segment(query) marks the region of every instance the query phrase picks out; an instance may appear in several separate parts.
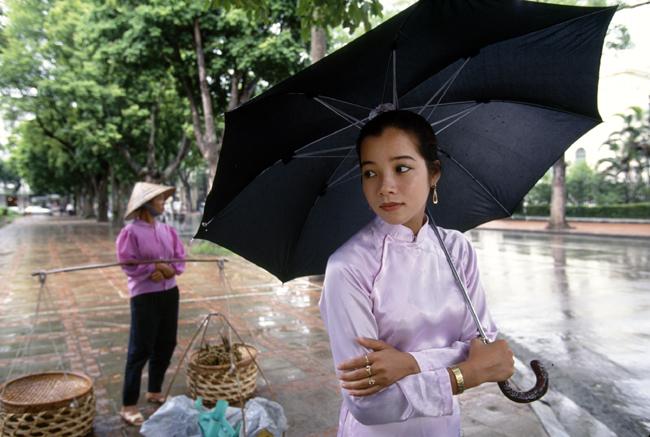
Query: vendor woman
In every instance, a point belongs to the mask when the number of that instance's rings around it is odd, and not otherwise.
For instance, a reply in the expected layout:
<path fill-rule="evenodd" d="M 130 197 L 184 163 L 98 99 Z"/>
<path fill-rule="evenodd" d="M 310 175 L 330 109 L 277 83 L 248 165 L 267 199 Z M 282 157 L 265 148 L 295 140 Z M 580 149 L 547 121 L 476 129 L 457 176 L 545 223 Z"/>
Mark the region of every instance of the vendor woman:
<path fill-rule="evenodd" d="M 137 406 L 140 393 L 141 376 L 144 365 L 149 362 L 148 390 L 145 397 L 148 402 L 161 404 L 165 401 L 162 391 L 163 380 L 176 345 L 179 304 L 179 292 L 175 278 L 185 270 L 184 261 L 122 265 L 127 276 L 130 299 L 131 322 L 123 391 L 123 406 L 119 415 L 128 423 L 137 426 L 141 425 L 144 419 Z M 182 260 L 186 257 L 184 247 L 174 228 L 155 219 L 164 211 L 165 200 L 176 190 L 172 187 L 138 181 L 134 187 L 126 211 L 125 220 L 134 220 L 122 229 L 116 240 L 117 259 L 121 262 L 155 260 Z"/>

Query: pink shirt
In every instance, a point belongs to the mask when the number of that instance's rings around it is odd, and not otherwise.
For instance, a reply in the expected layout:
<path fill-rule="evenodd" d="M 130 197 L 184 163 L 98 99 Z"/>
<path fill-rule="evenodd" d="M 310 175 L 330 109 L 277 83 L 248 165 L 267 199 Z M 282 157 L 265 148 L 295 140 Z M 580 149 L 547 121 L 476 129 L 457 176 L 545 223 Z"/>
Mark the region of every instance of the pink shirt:
<path fill-rule="evenodd" d="M 342 390 L 343 402 L 340 414 L 338 436 L 410 436 L 460 436 L 460 413 L 458 403 L 452 393 L 447 367 L 465 360 L 471 339 L 477 337 L 477 330 L 434 232 L 427 222 L 416 235 L 406 226 L 389 224 L 377 217 L 338 249 L 328 260 L 320 306 L 322 318 L 328 330 L 335 365 L 370 352 L 356 343 L 357 336 L 383 340 L 399 350 L 411 353 L 419 364 L 422 373 L 408 376 L 379 392 L 368 397 L 355 397 Z M 487 309 L 485 295 L 480 283 L 475 252 L 467 239 L 458 231 L 439 228 L 444 242 L 467 288 L 478 315 L 489 338 L 494 339 L 497 331 Z"/>
<path fill-rule="evenodd" d="M 152 224 L 136 219 L 122 229 L 116 240 L 116 251 L 118 261 L 168 259 L 185 259 L 185 253 L 183 245 L 174 228 L 166 224 L 156 221 Z M 155 264 L 141 264 L 130 266 L 121 266 L 127 275 L 129 292 L 131 297 L 146 293 L 157 292 L 169 289 L 176 286 L 175 276 L 169 279 L 165 279 L 159 282 L 152 281 L 149 277 L 155 270 Z M 185 262 L 171 264 L 178 276 L 185 270 Z"/>

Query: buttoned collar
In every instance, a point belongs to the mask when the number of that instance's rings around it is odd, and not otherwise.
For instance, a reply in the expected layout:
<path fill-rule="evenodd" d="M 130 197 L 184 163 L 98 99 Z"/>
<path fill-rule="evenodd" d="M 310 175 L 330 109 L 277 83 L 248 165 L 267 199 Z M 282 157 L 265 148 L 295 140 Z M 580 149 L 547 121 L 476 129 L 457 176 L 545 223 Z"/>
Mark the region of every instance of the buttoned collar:
<path fill-rule="evenodd" d="M 428 218 L 425 214 L 425 219 L 424 223 L 416 235 L 410 228 L 401 224 L 394 225 L 386 222 L 378 216 L 376 216 L 373 222 L 373 227 L 378 230 L 379 233 L 383 235 L 390 235 L 393 239 L 410 243 L 420 243 L 425 240 L 430 227 Z"/>

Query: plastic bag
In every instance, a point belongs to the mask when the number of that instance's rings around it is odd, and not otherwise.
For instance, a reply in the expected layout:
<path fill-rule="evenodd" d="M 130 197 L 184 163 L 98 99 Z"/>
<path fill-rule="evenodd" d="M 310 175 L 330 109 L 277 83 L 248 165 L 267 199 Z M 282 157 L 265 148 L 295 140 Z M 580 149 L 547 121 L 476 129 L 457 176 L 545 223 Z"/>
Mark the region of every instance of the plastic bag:
<path fill-rule="evenodd" d="M 224 400 L 219 400 L 213 409 L 199 414 L 199 425 L 203 437 L 237 437 L 240 433 L 239 429 L 240 425 L 239 423 L 235 428 L 229 423 L 225 416 L 228 406 L 228 402 Z M 195 403 L 197 410 L 201 410 L 202 404 L 202 399 L 200 396 Z"/>
<path fill-rule="evenodd" d="M 146 437 L 202 437 L 199 425 L 199 415 L 210 411 L 202 406 L 195 406 L 195 401 L 183 395 L 171 398 L 143 423 L 139 432 Z M 243 436 L 242 413 L 240 408 L 228 407 L 225 413 L 226 420 L 235 428 L 240 427 L 240 436 L 247 437 L 257 437 L 262 430 L 266 430 L 275 437 L 281 437 L 283 432 L 289 429 L 282 405 L 262 397 L 255 397 L 248 401 L 245 408 L 246 418 L 246 436 Z"/>
<path fill-rule="evenodd" d="M 185 396 L 176 396 L 169 399 L 151 416 L 144 422 L 140 429 L 140 433 L 147 437 L 202 437 L 199 425 L 199 414 L 208 410 L 201 411 L 196 408 L 193 400 Z"/>
<path fill-rule="evenodd" d="M 282 406 L 276 402 L 267 399 L 262 397 L 256 397 L 251 399 L 247 402 L 245 407 L 246 419 L 246 437 L 256 437 L 260 431 L 265 430 L 272 434 L 275 437 L 280 437 L 288 428 L 287 420 Z M 242 419 L 241 409 L 237 408 L 229 407 L 226 412 L 226 418 L 230 424 L 241 423 Z"/>

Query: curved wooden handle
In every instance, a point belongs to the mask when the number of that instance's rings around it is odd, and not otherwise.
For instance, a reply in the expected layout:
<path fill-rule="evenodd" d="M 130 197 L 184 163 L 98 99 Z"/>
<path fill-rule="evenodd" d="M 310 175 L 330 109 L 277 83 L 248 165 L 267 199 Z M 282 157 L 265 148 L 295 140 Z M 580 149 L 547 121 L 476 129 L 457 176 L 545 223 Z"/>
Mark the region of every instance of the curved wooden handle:
<path fill-rule="evenodd" d="M 532 360 L 530 365 L 536 377 L 536 383 L 533 388 L 525 392 L 521 392 L 516 390 L 510 385 L 509 381 L 499 382 L 498 385 L 504 395 L 511 400 L 518 403 L 529 403 L 538 400 L 546 394 L 549 385 L 548 374 L 545 368 L 539 360 Z"/>

